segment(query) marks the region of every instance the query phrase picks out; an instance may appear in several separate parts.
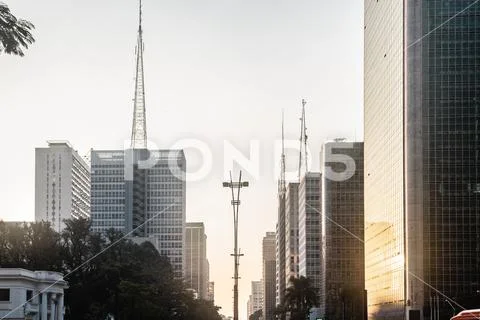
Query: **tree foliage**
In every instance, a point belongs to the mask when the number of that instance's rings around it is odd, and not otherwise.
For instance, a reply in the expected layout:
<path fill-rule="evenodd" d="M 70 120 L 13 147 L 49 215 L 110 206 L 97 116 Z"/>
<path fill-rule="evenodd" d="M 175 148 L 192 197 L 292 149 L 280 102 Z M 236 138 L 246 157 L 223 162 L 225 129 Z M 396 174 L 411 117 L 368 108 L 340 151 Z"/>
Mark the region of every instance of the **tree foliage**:
<path fill-rule="evenodd" d="M 26 20 L 16 18 L 11 12 L 7 5 L 0 2 L 0 53 L 4 52 L 8 54 L 12 54 L 22 56 L 24 56 L 24 49 L 28 49 L 26 48 L 35 41 L 31 32 L 34 27 L 32 23 Z"/>
<path fill-rule="evenodd" d="M 311 285 L 310 279 L 302 276 L 299 278 L 290 277 L 290 286 L 286 289 L 285 298 L 285 306 L 277 306 L 277 315 L 284 312 L 290 314 L 290 320 L 305 320 L 308 316 L 311 308 L 317 304 L 316 291 Z"/>
<path fill-rule="evenodd" d="M 257 309 L 254 313 L 249 316 L 249 320 L 258 320 L 262 319 L 263 313 L 263 312 L 260 308 L 258 311 Z"/>
<path fill-rule="evenodd" d="M 212 302 L 194 299 L 191 293 L 187 291 L 182 281 L 174 278 L 174 272 L 167 258 L 163 256 L 149 243 L 138 245 L 124 238 L 122 233 L 110 230 L 104 238 L 89 231 L 89 220 L 65 220 L 66 226 L 62 234 L 58 234 L 50 228 L 49 224 L 44 222 L 25 224 L 6 224 L 0 221 L 0 267 L 23 268 L 33 270 L 48 270 L 62 272 L 70 287 L 65 291 L 66 320 L 89 320 L 106 319 L 109 315 L 119 320 L 135 319 L 144 320 L 164 319 L 179 320 L 220 320 L 218 309 Z"/>

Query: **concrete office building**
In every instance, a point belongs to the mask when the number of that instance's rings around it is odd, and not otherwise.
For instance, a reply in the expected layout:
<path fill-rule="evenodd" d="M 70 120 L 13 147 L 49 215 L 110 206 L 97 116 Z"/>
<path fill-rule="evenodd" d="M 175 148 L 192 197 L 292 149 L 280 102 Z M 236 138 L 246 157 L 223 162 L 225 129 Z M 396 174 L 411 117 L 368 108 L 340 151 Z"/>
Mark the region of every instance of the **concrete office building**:
<path fill-rule="evenodd" d="M 45 319 L 56 320 L 63 320 L 65 311 L 64 306 L 64 290 L 68 288 L 68 284 L 64 280 L 62 274 L 54 272 L 44 271 L 33 271 L 17 268 L 0 268 L 0 318 L 7 320 L 22 319 L 41 320 Z"/>
<path fill-rule="evenodd" d="M 321 222 L 321 174 L 317 172 L 307 172 L 301 179 L 298 189 L 298 196 L 299 242 L 299 276 L 303 276 L 309 278 L 314 289 L 318 292 L 320 285 L 321 268 L 323 264 L 323 260 L 321 256 L 321 231 L 322 227 Z"/>
<path fill-rule="evenodd" d="M 251 284 L 251 293 L 249 297 L 247 308 L 248 312 L 248 317 L 254 313 L 258 310 L 263 310 L 263 281 L 252 281 Z"/>
<path fill-rule="evenodd" d="M 208 261 L 206 252 L 207 238 L 205 231 L 204 224 L 200 222 L 186 223 L 186 241 L 185 245 L 186 253 L 186 259 L 185 263 L 186 267 L 185 274 L 185 279 L 187 286 L 188 286 L 196 291 L 201 299 L 208 299 L 209 279 Z"/>
<path fill-rule="evenodd" d="M 275 274 L 276 278 L 276 305 L 283 305 L 284 301 L 285 293 L 285 269 L 286 263 L 285 258 L 286 244 L 285 215 L 286 214 L 285 207 L 285 190 L 280 190 L 278 197 L 278 218 L 276 226 L 276 254 L 275 252 L 276 260 L 276 270 Z"/>
<path fill-rule="evenodd" d="M 215 303 L 215 283 L 213 281 L 209 281 L 208 284 L 208 289 L 207 300 L 213 302 L 211 303 Z"/>
<path fill-rule="evenodd" d="M 323 265 L 321 269 L 320 299 L 319 301 L 320 317 L 327 319 L 339 319 L 364 320 L 366 316 L 364 261 L 364 175 L 363 142 L 346 142 L 339 139 L 335 141 L 325 143 L 322 149 L 321 169 L 322 173 L 322 249 Z M 329 156 L 333 154 L 340 155 L 345 158 L 339 162 L 332 162 Z"/>
<path fill-rule="evenodd" d="M 48 141 L 48 148 L 35 148 L 35 221 L 48 221 L 56 232 L 61 232 L 65 226 L 63 220 L 67 219 L 90 218 L 90 167 L 71 145 L 66 141 Z"/>
<path fill-rule="evenodd" d="M 138 165 L 141 161 L 137 159 L 131 164 L 129 154 L 133 151 L 111 150 L 93 150 L 91 154 L 92 168 L 91 194 L 92 198 L 91 216 L 92 222 L 91 229 L 95 232 L 103 233 L 112 228 L 125 233 L 129 233 L 132 237 L 151 238 L 161 255 L 168 256 L 178 277 L 182 277 L 184 265 L 185 223 L 186 189 L 184 168 L 186 164 L 183 151 L 165 150 L 141 150 L 142 153 L 148 152 L 153 164 L 151 168 L 139 170 Z M 133 171 L 133 180 L 129 180 L 129 171 Z"/>
<path fill-rule="evenodd" d="M 370 319 L 433 319 L 435 314 L 447 320 L 453 312 L 447 297 L 466 308 L 478 306 L 480 287 L 480 219 L 480 170 L 480 102 L 479 98 L 480 76 L 480 26 L 479 22 L 480 4 L 469 0 L 447 1 L 419 0 L 387 1 L 365 0 L 364 118 L 365 122 L 365 197 L 366 283 Z"/>
<path fill-rule="evenodd" d="M 267 232 L 262 242 L 262 261 L 263 269 L 262 267 L 263 283 L 263 320 L 274 320 L 274 313 L 276 306 L 276 292 L 275 288 L 276 284 L 276 237 L 275 232 Z"/>
<path fill-rule="evenodd" d="M 285 205 L 285 214 L 286 212 L 285 224 L 285 288 L 289 287 L 289 281 L 291 277 L 298 278 L 299 274 L 299 237 L 298 204 L 298 188 L 299 184 L 290 182 L 287 186 L 286 190 Z"/>
<path fill-rule="evenodd" d="M 281 170 L 278 182 L 278 193 L 277 197 L 278 201 L 277 209 L 276 240 L 276 305 L 284 305 L 285 300 L 286 278 L 285 280 L 286 272 L 285 270 L 286 266 L 286 239 L 287 235 L 286 224 L 286 183 L 285 170 L 286 172 L 285 163 L 286 159 L 284 145 L 284 132 L 283 113 L 282 116 L 282 151 L 280 165 Z"/>

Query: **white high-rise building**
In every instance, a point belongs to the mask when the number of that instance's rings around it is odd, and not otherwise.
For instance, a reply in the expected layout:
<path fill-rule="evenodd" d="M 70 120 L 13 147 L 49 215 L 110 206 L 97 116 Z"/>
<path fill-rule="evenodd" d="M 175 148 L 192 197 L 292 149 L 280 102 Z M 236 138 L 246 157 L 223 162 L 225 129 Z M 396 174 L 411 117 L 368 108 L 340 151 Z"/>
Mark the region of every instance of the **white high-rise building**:
<path fill-rule="evenodd" d="M 251 284 L 251 293 L 249 296 L 248 304 L 247 305 L 248 317 L 255 313 L 256 311 L 261 310 L 262 310 L 263 306 L 263 281 L 259 280 L 261 281 L 252 281 Z"/>
<path fill-rule="evenodd" d="M 52 228 L 58 232 L 62 231 L 65 225 L 63 220 L 67 219 L 90 218 L 90 170 L 88 165 L 72 146 L 66 141 L 48 141 L 48 148 L 35 148 L 35 221 L 47 221 L 51 223 Z"/>
<path fill-rule="evenodd" d="M 196 291 L 201 299 L 208 299 L 209 279 L 209 264 L 207 258 L 207 237 L 205 233 L 205 228 L 203 222 L 191 222 L 186 224 L 186 233 L 185 252 L 186 256 L 185 269 L 185 280 L 188 286 Z"/>

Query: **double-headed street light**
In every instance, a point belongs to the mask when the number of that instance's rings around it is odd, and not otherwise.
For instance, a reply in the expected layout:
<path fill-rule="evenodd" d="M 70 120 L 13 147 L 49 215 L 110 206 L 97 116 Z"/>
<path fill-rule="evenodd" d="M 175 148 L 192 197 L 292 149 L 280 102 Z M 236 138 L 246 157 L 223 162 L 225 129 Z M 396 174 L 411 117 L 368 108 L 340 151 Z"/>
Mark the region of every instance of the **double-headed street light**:
<path fill-rule="evenodd" d="M 238 281 L 239 277 L 238 273 L 239 269 L 239 264 L 240 256 L 244 256 L 238 251 L 238 213 L 240 202 L 240 189 L 244 187 L 248 187 L 249 183 L 246 181 L 242 181 L 242 173 L 240 170 L 239 178 L 238 182 L 233 182 L 231 171 L 230 174 L 230 182 L 223 182 L 223 187 L 231 189 L 231 194 L 232 198 L 231 202 L 233 210 L 234 224 L 234 253 L 230 255 L 234 257 L 234 297 L 234 320 L 238 320 Z"/>

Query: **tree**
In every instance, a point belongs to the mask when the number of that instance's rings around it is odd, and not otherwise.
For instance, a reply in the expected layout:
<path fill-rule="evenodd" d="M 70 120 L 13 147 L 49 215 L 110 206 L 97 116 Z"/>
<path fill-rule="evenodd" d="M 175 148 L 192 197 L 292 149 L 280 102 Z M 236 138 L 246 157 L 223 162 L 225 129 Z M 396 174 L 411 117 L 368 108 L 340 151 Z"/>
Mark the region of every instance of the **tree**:
<path fill-rule="evenodd" d="M 263 314 L 263 313 L 262 309 L 259 309 L 249 316 L 249 320 L 258 320 L 262 318 Z"/>
<path fill-rule="evenodd" d="M 99 279 L 102 270 L 97 265 L 99 260 L 89 260 L 104 248 L 105 242 L 98 235 L 94 234 L 89 231 L 90 225 L 89 221 L 85 219 L 79 219 L 77 220 L 65 220 L 65 227 L 61 235 L 62 243 L 61 254 L 62 258 L 63 272 L 65 276 L 65 280 L 69 282 L 69 289 L 65 292 L 66 318 L 71 320 L 96 319 L 104 319 L 105 307 L 104 302 L 108 297 L 108 289 L 105 285 L 103 279 Z"/>
<path fill-rule="evenodd" d="M 310 309 L 316 304 L 316 290 L 312 287 L 309 279 L 302 276 L 299 278 L 290 277 L 290 286 L 286 289 L 285 300 L 285 310 L 290 312 L 290 320 L 304 320 L 308 317 Z"/>
<path fill-rule="evenodd" d="M 283 305 L 279 304 L 280 305 L 277 305 L 275 309 L 274 314 L 275 319 L 282 320 L 286 319 L 286 312 L 287 312 L 286 308 L 284 304 Z"/>
<path fill-rule="evenodd" d="M 104 237 L 90 231 L 90 221 L 83 219 L 65 221 L 65 228 L 61 235 L 52 230 L 49 223 L 43 222 L 27 224 L 6 224 L 0 221 L 0 267 L 23 268 L 34 270 L 45 270 L 62 272 L 70 287 L 65 292 L 66 320 L 92 320 L 112 318 L 120 320 L 136 319 L 141 320 L 156 320 L 160 319 L 179 320 L 221 320 L 217 307 L 212 302 L 194 299 L 181 280 L 175 278 L 173 269 L 167 257 L 161 255 L 149 241 L 138 245 L 123 237 L 123 233 L 110 229 Z"/>
<path fill-rule="evenodd" d="M 0 243 L 1 247 L 0 256 L 0 267 L 9 268 L 27 268 L 27 255 L 28 241 L 27 236 L 28 224 L 16 224 L 8 225 L 2 221 L 0 224 L 1 238 Z"/>
<path fill-rule="evenodd" d="M 213 302 L 201 299 L 194 299 L 191 293 L 187 301 L 187 311 L 183 319 L 188 320 L 220 320 L 222 319 L 218 312 L 220 308 L 214 305 Z"/>
<path fill-rule="evenodd" d="M 32 44 L 35 41 L 30 30 L 34 29 L 34 25 L 30 22 L 26 20 L 16 18 L 11 12 L 7 5 L 3 3 L 0 3 L 0 52 L 22 56 L 24 56 L 23 50 L 28 48 L 28 45 Z"/>
<path fill-rule="evenodd" d="M 28 227 L 24 229 L 27 243 L 26 248 L 26 268 L 32 270 L 47 270 L 62 271 L 62 265 L 60 241 L 60 235 L 51 228 L 49 222 L 36 222 L 28 225 Z"/>

